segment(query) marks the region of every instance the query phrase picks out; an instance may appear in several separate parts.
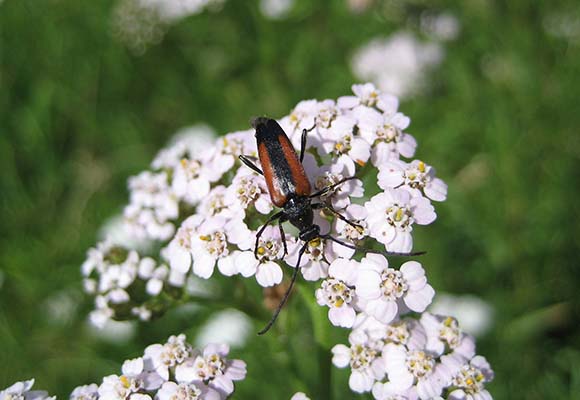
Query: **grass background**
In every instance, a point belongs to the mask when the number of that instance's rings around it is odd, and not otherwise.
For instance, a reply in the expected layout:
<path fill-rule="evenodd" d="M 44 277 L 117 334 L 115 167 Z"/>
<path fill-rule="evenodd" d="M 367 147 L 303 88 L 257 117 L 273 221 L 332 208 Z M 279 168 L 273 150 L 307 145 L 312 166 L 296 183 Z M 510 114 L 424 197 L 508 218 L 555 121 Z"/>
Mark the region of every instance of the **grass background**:
<path fill-rule="evenodd" d="M 278 22 L 263 19 L 254 1 L 228 0 L 221 12 L 195 15 L 170 28 L 163 41 L 137 57 L 111 35 L 112 1 L 4 0 L 0 10 L 0 388 L 34 376 L 36 386 L 65 399 L 75 386 L 93 382 L 119 370 L 121 360 L 139 355 L 145 346 L 181 331 L 193 334 L 197 326 L 219 306 L 209 304 L 193 316 L 175 312 L 153 323 L 140 325 L 136 337 L 127 342 L 109 343 L 90 333 L 85 321 L 91 302 L 81 294 L 79 267 L 88 248 L 95 244 L 99 227 L 127 203 L 126 177 L 145 169 L 156 152 L 178 128 L 204 121 L 223 133 L 246 128 L 252 115 L 284 116 L 299 100 L 333 98 L 347 94 L 355 80 L 347 64 L 355 49 L 372 38 L 404 28 L 415 30 L 420 12 L 449 10 L 459 18 L 462 27 L 459 39 L 446 45 L 446 60 L 430 77 L 430 90 L 402 104 L 402 111 L 413 119 L 409 131 L 419 140 L 418 156 L 437 167 L 439 175 L 450 184 L 448 201 L 437 206 L 439 218 L 434 225 L 418 230 L 417 248 L 429 250 L 423 261 L 436 291 L 476 294 L 495 307 L 494 328 L 478 341 L 478 353 L 487 356 L 497 375 L 489 389 L 496 398 L 549 399 L 580 398 L 580 343 L 578 291 L 580 235 L 578 189 L 580 182 L 579 155 L 580 39 L 550 37 L 544 29 L 547 18 L 570 18 L 580 25 L 580 6 L 575 1 L 381 1 L 361 15 L 351 15 L 343 1 L 298 1 L 289 18 Z M 288 398 L 297 390 L 307 391 L 313 398 L 355 398 L 346 385 L 347 371 L 332 368 L 330 389 L 321 387 L 326 355 L 313 349 L 307 300 L 301 296 L 291 303 L 281 324 L 299 332 L 254 339 L 233 354 L 249 363 L 249 377 L 237 387 L 236 398 Z M 57 319 L 50 311 L 62 298 L 69 299 L 69 307 L 61 309 Z M 217 279 L 226 294 L 230 283 Z"/>

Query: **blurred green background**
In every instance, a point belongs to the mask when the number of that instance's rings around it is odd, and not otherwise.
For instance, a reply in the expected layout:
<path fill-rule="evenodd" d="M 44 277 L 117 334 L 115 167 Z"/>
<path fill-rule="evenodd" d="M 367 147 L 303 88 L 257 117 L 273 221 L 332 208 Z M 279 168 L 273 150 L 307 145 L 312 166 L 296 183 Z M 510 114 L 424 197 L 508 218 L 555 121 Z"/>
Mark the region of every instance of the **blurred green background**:
<path fill-rule="evenodd" d="M 205 121 L 221 134 L 247 128 L 251 115 L 283 116 L 301 99 L 326 99 L 348 94 L 355 81 L 348 63 L 355 49 L 377 36 L 384 36 L 403 28 L 416 32 L 420 13 L 449 11 L 459 19 L 462 28 L 457 40 L 445 44 L 446 58 L 428 77 L 429 89 L 402 103 L 402 111 L 413 119 L 409 132 L 419 141 L 418 156 L 438 168 L 438 175 L 449 183 L 449 201 L 437 205 L 439 217 L 434 225 L 417 230 L 417 249 L 429 250 L 423 260 L 435 291 L 475 294 L 495 307 L 494 327 L 478 341 L 478 353 L 487 356 L 497 375 L 489 389 L 495 398 L 555 399 L 580 398 L 579 255 L 580 246 L 579 193 L 580 4 L 575 1 L 374 1 L 368 10 L 358 14 L 350 12 L 345 1 L 297 1 L 287 18 L 277 21 L 264 19 L 255 1 L 227 0 L 222 9 L 189 17 L 168 28 L 163 40 L 138 55 L 115 37 L 111 20 L 117 3 L 110 0 L 87 2 L 63 0 L 4 0 L 0 8 L 0 388 L 34 376 L 35 386 L 65 399 L 75 386 L 99 381 L 104 375 L 119 372 L 121 360 L 140 355 L 145 346 L 182 331 L 190 333 L 217 306 L 205 305 L 206 314 L 172 313 L 153 323 L 139 325 L 136 336 L 128 341 L 109 342 L 90 332 L 85 320 L 92 303 L 82 293 L 79 268 L 87 249 L 96 243 L 100 226 L 127 203 L 126 178 L 148 167 L 150 160 L 178 128 Z M 310 340 L 307 334 L 257 337 L 232 353 L 249 364 L 249 377 L 237 386 L 237 398 L 287 398 L 300 389 L 317 398 L 318 359 L 303 347 Z M 332 367 L 333 398 L 356 398 L 347 387 L 347 371 Z M 304 300 L 296 299 L 284 312 L 298 324 L 310 324 Z M 570 23 L 563 35 L 549 35 L 546 26 Z"/>

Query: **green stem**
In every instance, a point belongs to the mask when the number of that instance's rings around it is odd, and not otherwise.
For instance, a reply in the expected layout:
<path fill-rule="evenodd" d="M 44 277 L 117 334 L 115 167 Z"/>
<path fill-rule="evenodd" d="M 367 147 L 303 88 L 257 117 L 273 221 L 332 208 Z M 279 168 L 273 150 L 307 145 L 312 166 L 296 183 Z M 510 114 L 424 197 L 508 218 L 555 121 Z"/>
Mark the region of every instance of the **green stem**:
<path fill-rule="evenodd" d="M 300 288 L 299 292 L 303 300 L 308 307 L 310 314 L 312 323 L 315 342 L 317 346 L 317 353 L 319 374 L 318 399 L 326 400 L 331 398 L 331 360 L 330 349 L 332 345 L 330 334 L 326 308 L 319 306 L 312 294 L 312 290 L 309 285 L 299 284 Z"/>

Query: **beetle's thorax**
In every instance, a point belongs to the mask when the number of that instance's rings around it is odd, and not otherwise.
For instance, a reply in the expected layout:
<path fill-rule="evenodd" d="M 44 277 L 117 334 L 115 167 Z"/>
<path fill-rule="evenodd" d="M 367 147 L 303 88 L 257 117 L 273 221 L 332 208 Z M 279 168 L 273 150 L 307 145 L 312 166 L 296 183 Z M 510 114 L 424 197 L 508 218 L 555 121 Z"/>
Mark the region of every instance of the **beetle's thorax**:
<path fill-rule="evenodd" d="M 313 213 L 310 198 L 303 196 L 295 196 L 290 197 L 284 205 L 283 209 L 290 223 L 300 230 L 299 236 L 301 240 L 309 241 L 319 236 L 320 228 L 313 223 Z"/>

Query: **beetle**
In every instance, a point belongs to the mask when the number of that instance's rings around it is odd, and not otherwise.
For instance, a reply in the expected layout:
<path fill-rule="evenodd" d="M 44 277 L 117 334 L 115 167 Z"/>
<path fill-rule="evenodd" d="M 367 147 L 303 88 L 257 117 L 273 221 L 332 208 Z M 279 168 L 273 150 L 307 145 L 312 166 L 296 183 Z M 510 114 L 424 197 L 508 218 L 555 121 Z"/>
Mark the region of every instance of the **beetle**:
<path fill-rule="evenodd" d="M 313 193 L 311 184 L 302 165 L 305 153 L 308 132 L 312 130 L 316 124 L 310 129 L 303 129 L 301 139 L 300 154 L 298 155 L 288 137 L 276 120 L 265 117 L 257 117 L 250 122 L 254 129 L 257 142 L 258 156 L 262 170 L 253 161 L 254 157 L 240 155 L 239 159 L 246 165 L 257 173 L 264 176 L 271 200 L 274 205 L 282 210 L 272 215 L 257 232 L 254 253 L 257 259 L 259 239 L 268 225 L 277 221 L 284 250 L 284 257 L 288 254 L 284 231 L 282 223 L 288 221 L 299 230 L 298 238 L 305 243 L 299 249 L 297 264 L 294 270 L 290 284 L 272 317 L 268 324 L 257 334 L 262 335 L 270 329 L 288 298 L 296 279 L 300 266 L 300 261 L 310 242 L 316 239 L 327 239 L 352 249 L 392 256 L 408 256 L 424 254 L 423 252 L 407 253 L 401 253 L 382 251 L 364 248 L 343 242 L 327 234 L 321 234 L 319 226 L 314 223 L 314 210 L 327 210 L 356 229 L 363 228 L 343 216 L 328 203 L 312 201 L 348 181 L 359 178 L 355 176 L 344 178 L 337 182 Z"/>

